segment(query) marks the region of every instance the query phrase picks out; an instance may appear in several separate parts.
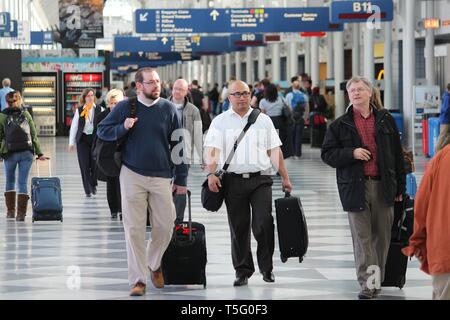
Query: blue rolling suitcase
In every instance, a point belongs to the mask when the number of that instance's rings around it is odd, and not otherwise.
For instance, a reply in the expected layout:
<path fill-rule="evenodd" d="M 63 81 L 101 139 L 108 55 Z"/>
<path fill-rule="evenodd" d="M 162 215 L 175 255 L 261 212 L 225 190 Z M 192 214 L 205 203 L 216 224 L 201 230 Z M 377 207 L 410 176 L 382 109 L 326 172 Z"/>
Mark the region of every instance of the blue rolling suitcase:
<path fill-rule="evenodd" d="M 32 222 L 39 221 L 63 221 L 63 217 L 62 213 L 63 209 L 62 203 L 60 179 L 57 177 L 40 177 L 38 164 L 36 162 L 38 177 L 33 177 L 31 181 L 31 192 L 32 214 Z M 49 162 L 49 169 L 50 167 L 50 160 Z"/>

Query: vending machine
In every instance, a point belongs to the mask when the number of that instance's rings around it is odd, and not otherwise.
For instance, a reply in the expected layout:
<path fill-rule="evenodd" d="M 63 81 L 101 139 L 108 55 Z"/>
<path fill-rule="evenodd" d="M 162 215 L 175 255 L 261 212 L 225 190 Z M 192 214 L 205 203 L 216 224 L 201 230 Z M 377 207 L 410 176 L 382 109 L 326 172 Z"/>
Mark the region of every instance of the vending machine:
<path fill-rule="evenodd" d="M 23 96 L 24 104 L 30 106 L 31 108 L 36 129 L 38 136 L 55 136 L 57 132 L 56 121 L 57 117 L 58 85 L 58 73 L 23 73 L 22 78 Z"/>
<path fill-rule="evenodd" d="M 71 122 L 76 110 L 79 106 L 80 97 L 84 89 L 89 88 L 96 90 L 101 90 L 103 85 L 103 73 L 64 73 L 64 110 L 65 134 L 68 135 L 70 130 Z"/>

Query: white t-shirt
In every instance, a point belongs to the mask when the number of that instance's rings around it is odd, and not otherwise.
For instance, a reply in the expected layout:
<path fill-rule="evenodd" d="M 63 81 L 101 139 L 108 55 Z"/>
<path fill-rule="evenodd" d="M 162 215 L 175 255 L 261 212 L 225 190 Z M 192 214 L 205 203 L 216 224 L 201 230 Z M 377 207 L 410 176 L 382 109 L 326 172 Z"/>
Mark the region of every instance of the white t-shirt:
<path fill-rule="evenodd" d="M 267 151 L 273 149 L 282 145 L 276 130 L 271 119 L 266 115 L 261 113 L 254 124 L 252 124 L 242 140 L 239 144 L 233 158 L 227 171 L 237 173 L 246 173 L 262 171 L 266 174 L 270 174 L 270 170 L 272 167 Z M 204 147 L 212 147 L 220 150 L 220 157 L 218 169 L 222 168 L 236 140 L 247 123 L 248 118 L 253 109 L 251 108 L 244 117 L 239 116 L 232 108 L 214 118 L 205 138 Z"/>

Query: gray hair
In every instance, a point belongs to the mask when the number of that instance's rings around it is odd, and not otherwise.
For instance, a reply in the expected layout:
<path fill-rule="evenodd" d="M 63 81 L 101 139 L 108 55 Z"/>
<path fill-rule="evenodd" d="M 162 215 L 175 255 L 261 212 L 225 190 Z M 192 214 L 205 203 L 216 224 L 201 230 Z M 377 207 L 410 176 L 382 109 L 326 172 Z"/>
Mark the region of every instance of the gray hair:
<path fill-rule="evenodd" d="M 346 86 L 346 90 L 348 91 L 350 86 L 354 83 L 361 82 L 372 91 L 373 89 L 372 82 L 371 84 L 370 80 L 362 76 L 354 76 L 347 82 Z"/>
<path fill-rule="evenodd" d="M 4 78 L 2 81 L 2 86 L 5 87 L 10 87 L 11 85 L 11 80 L 8 78 Z"/>

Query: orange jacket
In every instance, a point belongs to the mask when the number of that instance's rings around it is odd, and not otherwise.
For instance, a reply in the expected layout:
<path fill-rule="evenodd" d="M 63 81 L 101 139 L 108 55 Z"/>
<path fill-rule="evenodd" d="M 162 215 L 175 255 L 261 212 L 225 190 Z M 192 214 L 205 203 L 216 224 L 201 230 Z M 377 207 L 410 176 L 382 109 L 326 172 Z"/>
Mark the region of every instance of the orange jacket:
<path fill-rule="evenodd" d="M 408 256 L 412 256 L 416 247 L 421 250 L 424 260 L 420 269 L 430 275 L 446 273 L 450 273 L 450 144 L 437 153 L 430 163 L 421 182 L 415 198 L 414 215 L 414 231 L 409 241 L 409 247 L 403 248 L 403 253 Z"/>

